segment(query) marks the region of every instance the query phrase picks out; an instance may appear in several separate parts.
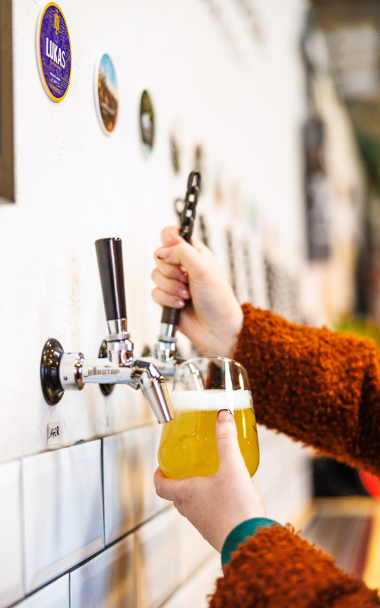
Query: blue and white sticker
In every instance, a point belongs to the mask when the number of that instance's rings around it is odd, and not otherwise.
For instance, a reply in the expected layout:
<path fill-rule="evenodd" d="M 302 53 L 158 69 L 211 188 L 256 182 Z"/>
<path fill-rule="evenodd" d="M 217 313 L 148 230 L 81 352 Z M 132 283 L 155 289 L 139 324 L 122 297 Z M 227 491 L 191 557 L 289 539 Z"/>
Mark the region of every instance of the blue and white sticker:
<path fill-rule="evenodd" d="M 37 34 L 37 55 L 41 78 L 46 91 L 49 96 L 53 101 L 58 102 L 62 101 L 68 92 L 71 78 L 72 60 L 71 43 L 67 24 L 64 16 L 59 6 L 51 1 L 43 10 L 38 23 Z"/>
<path fill-rule="evenodd" d="M 94 85 L 96 111 L 99 121 L 100 126 L 105 134 L 110 135 L 114 130 L 117 122 L 119 102 L 119 92 L 115 68 L 111 57 L 106 53 L 102 53 L 96 63 Z"/>

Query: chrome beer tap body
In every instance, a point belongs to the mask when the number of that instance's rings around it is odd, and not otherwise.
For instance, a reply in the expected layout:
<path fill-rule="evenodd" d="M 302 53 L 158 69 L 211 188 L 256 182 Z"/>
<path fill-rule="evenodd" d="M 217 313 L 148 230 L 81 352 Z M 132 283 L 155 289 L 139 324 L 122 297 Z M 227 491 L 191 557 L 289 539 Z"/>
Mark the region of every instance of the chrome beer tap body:
<path fill-rule="evenodd" d="M 125 384 L 136 390 L 141 388 L 160 424 L 169 421 L 173 418 L 170 402 L 164 377 L 151 361 L 134 359 L 134 347 L 127 330 L 127 324 L 121 239 L 102 239 L 95 242 L 109 334 L 105 341 L 101 356 L 94 359 L 86 359 L 82 353 L 65 353 L 57 340 L 50 340 L 45 344 L 41 361 L 41 380 L 43 392 L 46 400 L 50 405 L 56 404 L 62 397 L 65 390 L 82 390 L 86 384 L 94 383 L 109 387 L 116 384 Z"/>
<path fill-rule="evenodd" d="M 160 424 L 169 421 L 173 418 L 166 383 L 164 377 L 152 362 L 130 358 L 129 360 L 122 362 L 117 359 L 120 352 L 113 349 L 112 353 L 116 355 L 111 361 L 106 358 L 87 359 L 80 353 L 64 353 L 61 358 L 59 368 L 59 380 L 62 390 L 81 389 L 87 384 L 104 384 L 108 385 L 125 384 L 136 390 L 141 388 Z"/>

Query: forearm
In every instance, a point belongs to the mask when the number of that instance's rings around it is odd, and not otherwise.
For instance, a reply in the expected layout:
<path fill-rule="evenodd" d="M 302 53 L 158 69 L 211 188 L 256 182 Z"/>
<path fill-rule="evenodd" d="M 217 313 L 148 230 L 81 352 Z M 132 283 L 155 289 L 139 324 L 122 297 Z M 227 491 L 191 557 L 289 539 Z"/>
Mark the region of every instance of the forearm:
<path fill-rule="evenodd" d="M 319 551 L 288 529 L 280 526 L 261 529 L 234 553 L 231 561 L 224 569 L 225 576 L 217 580 L 217 588 L 209 604 L 210 608 L 246 608 L 250 606 L 266 606 L 266 608 L 309 608 L 316 605 L 330 608 L 372 608 L 380 605 L 376 591 L 369 590 L 361 581 L 345 574 L 335 566 L 333 560 Z"/>
<path fill-rule="evenodd" d="M 380 373 L 379 354 L 373 341 L 331 331 L 326 328 L 320 329 L 292 324 L 268 311 L 259 310 L 243 304 L 244 321 L 234 358 L 245 366 L 249 375 L 257 419 L 260 423 L 283 432 L 349 464 L 380 474 Z"/>

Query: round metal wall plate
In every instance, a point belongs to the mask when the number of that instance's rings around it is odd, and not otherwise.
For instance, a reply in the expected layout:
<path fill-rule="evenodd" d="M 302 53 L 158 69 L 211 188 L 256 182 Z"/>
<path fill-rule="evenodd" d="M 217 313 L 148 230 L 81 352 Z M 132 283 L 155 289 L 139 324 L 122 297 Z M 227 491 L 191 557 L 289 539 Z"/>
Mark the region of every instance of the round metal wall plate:
<path fill-rule="evenodd" d="M 60 384 L 59 375 L 59 365 L 61 358 L 64 353 L 62 346 L 56 339 L 49 339 L 44 346 L 41 359 L 41 367 L 40 371 L 41 377 L 41 382 L 43 394 L 46 401 L 49 405 L 56 405 L 61 399 L 64 393 L 64 390 Z"/>

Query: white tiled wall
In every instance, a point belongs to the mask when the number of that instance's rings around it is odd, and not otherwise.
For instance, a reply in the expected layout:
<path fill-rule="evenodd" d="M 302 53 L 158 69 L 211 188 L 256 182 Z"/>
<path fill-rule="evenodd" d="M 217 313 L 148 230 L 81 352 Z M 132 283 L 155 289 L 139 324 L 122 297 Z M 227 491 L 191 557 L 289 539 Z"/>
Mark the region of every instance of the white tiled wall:
<path fill-rule="evenodd" d="M 70 608 L 69 574 L 67 574 L 46 586 L 42 589 L 34 593 L 25 600 L 17 604 L 17 608 Z"/>
<path fill-rule="evenodd" d="M 18 460 L 0 466 L 0 494 L 1 498 L 0 503 L 0 604 L 1 608 L 5 607 L 23 596 L 23 578 L 22 555 L 22 534 L 21 485 L 21 464 Z"/>
<path fill-rule="evenodd" d="M 29 457 L 22 460 L 23 478 L 25 565 L 26 592 L 32 591 L 96 552 L 104 547 L 101 466 L 101 440 Z"/>
<path fill-rule="evenodd" d="M 207 608 L 208 604 L 207 596 L 213 593 L 215 589 L 215 581 L 223 575 L 219 555 L 212 555 L 202 566 L 202 568 L 198 569 L 181 587 L 178 591 L 177 590 L 161 608 Z"/>
<path fill-rule="evenodd" d="M 0 558 L 1 608 L 20 600 L 19 608 L 135 608 L 157 608 L 196 572 L 200 572 L 198 596 L 211 587 L 217 568 L 203 567 L 213 557 L 220 565 L 220 557 L 174 507 L 156 496 L 153 483 L 153 473 L 157 465 L 157 453 L 160 426 L 149 424 L 118 435 L 13 461 L 0 466 L 0 488 L 4 497 L 0 506 Z M 110 530 L 109 547 L 104 546 L 103 531 L 106 527 Z M 196 587 L 189 583 L 192 596 Z M 106 507 L 103 513 L 103 500 Z"/>
<path fill-rule="evenodd" d="M 174 508 L 156 496 L 153 483 L 153 474 L 156 467 L 160 426 L 151 423 L 135 429 L 94 441 L 13 461 L 0 467 L 0 488 L 4 497 L 0 506 L 0 607 L 4 608 L 27 594 L 28 598 L 17 605 L 23 608 L 69 608 L 69 575 L 70 577 L 70 608 L 157 608 L 167 601 L 164 608 L 185 608 L 206 606 L 206 594 L 212 590 L 215 577 L 221 574 L 220 556 Z M 255 480 L 267 505 L 269 516 L 283 522 L 307 499 L 308 473 L 306 459 L 299 446 L 286 438 L 260 427 L 259 434 L 262 461 Z"/>
<path fill-rule="evenodd" d="M 137 583 L 137 602 L 138 608 L 157 608 L 175 589 L 180 583 L 180 554 L 181 546 L 178 541 L 179 533 L 178 519 L 174 507 L 169 507 L 142 527 L 136 532 Z"/>
<path fill-rule="evenodd" d="M 157 467 L 157 455 L 160 432 L 160 427 L 156 423 L 104 438 L 103 444 L 105 529 L 105 540 L 107 544 L 119 538 L 135 527 L 159 512 L 163 502 L 152 490 L 152 481 L 154 472 Z"/>
<path fill-rule="evenodd" d="M 70 608 L 136 608 L 135 557 L 135 536 L 132 534 L 114 545 L 71 573 L 70 578 L 70 597 L 71 601 Z"/>
<path fill-rule="evenodd" d="M 175 515 L 178 521 L 178 532 L 181 538 L 180 547 L 180 556 L 179 563 L 181 567 L 180 572 L 181 581 L 185 581 L 199 566 L 203 562 L 212 555 L 216 556 L 220 564 L 220 556 L 198 532 L 190 522 L 176 511 L 175 510 Z"/>

